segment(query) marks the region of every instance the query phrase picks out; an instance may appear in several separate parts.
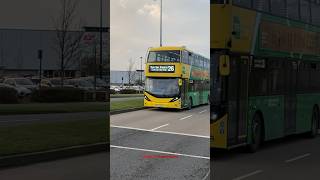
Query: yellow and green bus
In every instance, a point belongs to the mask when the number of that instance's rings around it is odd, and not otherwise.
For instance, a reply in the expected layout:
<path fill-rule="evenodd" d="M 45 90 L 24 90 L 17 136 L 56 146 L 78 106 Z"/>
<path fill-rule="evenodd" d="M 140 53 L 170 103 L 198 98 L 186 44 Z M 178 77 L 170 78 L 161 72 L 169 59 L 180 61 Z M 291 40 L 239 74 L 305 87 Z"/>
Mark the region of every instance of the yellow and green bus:
<path fill-rule="evenodd" d="M 320 80 L 320 6 L 319 1 L 299 0 L 290 1 L 268 0 L 211 0 L 211 38 L 210 42 L 211 74 L 211 103 L 210 108 L 211 148 L 229 149 L 241 146 L 248 146 L 251 151 L 256 151 L 263 141 L 267 141 L 295 134 L 308 133 L 313 137 L 319 132 Z"/>
<path fill-rule="evenodd" d="M 209 71 L 210 63 L 208 59 L 187 49 L 184 47 L 176 47 L 166 46 L 162 47 L 150 48 L 148 54 L 145 72 L 146 78 L 145 82 L 144 103 L 144 107 L 156 107 L 163 108 L 182 109 L 186 108 L 190 109 L 194 106 L 205 104 L 208 104 L 209 100 Z"/>

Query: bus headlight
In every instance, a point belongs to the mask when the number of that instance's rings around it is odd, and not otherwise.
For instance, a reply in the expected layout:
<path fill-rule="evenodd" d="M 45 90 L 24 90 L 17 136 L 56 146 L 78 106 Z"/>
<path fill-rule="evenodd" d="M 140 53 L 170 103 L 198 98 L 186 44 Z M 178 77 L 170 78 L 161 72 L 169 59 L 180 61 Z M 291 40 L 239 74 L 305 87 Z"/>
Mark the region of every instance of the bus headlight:
<path fill-rule="evenodd" d="M 180 97 L 176 97 L 171 100 L 170 101 L 170 102 L 174 102 L 180 99 L 178 98 Z"/>
<path fill-rule="evenodd" d="M 145 100 L 150 101 L 151 101 L 146 95 L 144 96 Z"/>

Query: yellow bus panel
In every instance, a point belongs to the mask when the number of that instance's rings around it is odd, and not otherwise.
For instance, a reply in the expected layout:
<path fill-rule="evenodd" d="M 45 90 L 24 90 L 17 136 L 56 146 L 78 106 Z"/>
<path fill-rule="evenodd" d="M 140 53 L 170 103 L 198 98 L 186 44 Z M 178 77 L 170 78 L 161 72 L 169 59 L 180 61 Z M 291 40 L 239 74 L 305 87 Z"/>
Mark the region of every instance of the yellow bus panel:
<path fill-rule="evenodd" d="M 176 101 L 172 102 L 169 102 L 174 98 L 157 98 L 153 96 L 146 92 L 143 94 L 151 101 L 146 100 L 146 97 L 144 100 L 144 106 L 147 107 L 152 107 L 167 108 L 180 109 L 182 108 L 181 104 L 181 100 L 180 99 Z"/>

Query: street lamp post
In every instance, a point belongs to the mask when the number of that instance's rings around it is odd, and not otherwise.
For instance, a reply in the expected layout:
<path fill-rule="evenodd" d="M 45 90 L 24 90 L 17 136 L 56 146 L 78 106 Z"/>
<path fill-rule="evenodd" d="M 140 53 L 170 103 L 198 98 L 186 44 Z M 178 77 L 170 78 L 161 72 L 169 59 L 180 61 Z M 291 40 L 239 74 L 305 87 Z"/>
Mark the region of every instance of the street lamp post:
<path fill-rule="evenodd" d="M 142 87 L 142 71 L 143 73 L 142 65 L 143 57 L 140 57 L 141 61 L 140 68 L 141 72 L 140 73 L 140 84 Z"/>

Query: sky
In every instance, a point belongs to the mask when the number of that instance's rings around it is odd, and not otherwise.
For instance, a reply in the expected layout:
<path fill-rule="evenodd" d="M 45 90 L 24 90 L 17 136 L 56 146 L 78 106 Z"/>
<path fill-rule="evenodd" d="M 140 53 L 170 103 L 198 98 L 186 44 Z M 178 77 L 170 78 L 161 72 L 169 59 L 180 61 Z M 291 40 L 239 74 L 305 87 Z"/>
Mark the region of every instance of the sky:
<path fill-rule="evenodd" d="M 110 18 L 111 44 L 111 70 L 128 70 L 129 68 L 130 61 L 135 62 L 134 68 L 140 69 L 140 56 L 145 59 L 148 47 L 154 47 L 159 46 L 160 33 L 160 0 L 110 0 L 110 4 L 111 14 Z M 199 53 L 209 58 L 210 50 L 210 0 L 163 0 L 163 46 L 181 46 L 183 45 L 194 52 Z"/>

